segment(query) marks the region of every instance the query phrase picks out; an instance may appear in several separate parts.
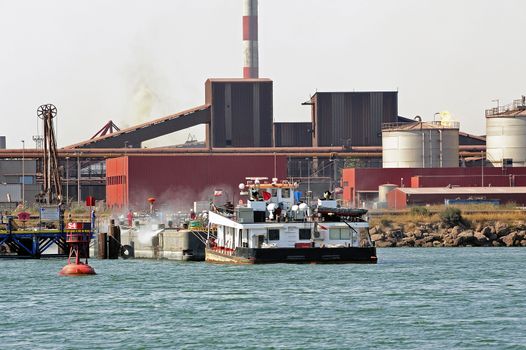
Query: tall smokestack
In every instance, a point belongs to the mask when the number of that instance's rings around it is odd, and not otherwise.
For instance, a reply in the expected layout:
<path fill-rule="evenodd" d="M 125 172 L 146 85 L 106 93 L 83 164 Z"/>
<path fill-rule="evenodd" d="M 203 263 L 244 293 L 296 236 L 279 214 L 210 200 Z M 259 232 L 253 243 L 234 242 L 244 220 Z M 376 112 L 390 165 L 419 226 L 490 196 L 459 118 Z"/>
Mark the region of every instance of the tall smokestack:
<path fill-rule="evenodd" d="M 244 59 L 243 76 L 245 79 L 252 78 L 259 78 L 258 49 L 258 0 L 244 0 L 243 25 L 243 41 Z"/>

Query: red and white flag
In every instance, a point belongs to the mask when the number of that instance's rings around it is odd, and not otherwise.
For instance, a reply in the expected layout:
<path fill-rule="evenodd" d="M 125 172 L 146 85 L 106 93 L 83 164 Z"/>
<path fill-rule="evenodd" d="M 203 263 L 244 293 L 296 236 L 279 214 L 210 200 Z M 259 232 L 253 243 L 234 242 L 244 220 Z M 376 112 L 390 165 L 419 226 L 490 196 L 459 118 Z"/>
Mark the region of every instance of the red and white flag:
<path fill-rule="evenodd" d="M 222 196 L 222 190 L 215 190 L 214 192 L 214 196 L 217 197 Z"/>

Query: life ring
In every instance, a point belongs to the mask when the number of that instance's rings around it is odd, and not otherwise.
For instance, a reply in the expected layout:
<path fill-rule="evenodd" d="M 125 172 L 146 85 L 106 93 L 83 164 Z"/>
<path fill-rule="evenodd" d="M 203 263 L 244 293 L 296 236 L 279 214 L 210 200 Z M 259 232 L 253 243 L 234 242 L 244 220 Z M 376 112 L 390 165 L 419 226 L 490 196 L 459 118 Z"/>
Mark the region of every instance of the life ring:
<path fill-rule="evenodd" d="M 134 247 L 130 245 L 122 245 L 120 249 L 120 254 L 121 258 L 126 259 L 135 257 L 134 256 Z"/>

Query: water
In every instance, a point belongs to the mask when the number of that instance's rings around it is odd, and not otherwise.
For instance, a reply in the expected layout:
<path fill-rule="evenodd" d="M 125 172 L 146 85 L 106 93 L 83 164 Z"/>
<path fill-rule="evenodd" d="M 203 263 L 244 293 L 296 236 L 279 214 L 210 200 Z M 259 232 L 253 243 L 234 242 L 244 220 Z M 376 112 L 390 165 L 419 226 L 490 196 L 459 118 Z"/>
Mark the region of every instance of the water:
<path fill-rule="evenodd" d="M 379 265 L 294 265 L 236 266 L 141 260 L 90 260 L 99 275 L 91 277 L 60 277 L 56 274 L 64 264 L 64 260 L 0 260 L 1 312 L 0 340 L 2 349 L 114 349 L 399 349 L 526 349 L 526 248 L 468 248 L 416 249 L 379 249 Z"/>

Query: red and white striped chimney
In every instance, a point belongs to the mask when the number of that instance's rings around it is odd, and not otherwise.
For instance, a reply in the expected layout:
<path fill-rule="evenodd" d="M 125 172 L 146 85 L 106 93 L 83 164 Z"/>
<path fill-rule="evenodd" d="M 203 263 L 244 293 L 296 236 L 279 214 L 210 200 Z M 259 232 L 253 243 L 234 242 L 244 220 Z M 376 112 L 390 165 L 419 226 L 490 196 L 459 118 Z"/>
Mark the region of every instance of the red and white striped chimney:
<path fill-rule="evenodd" d="M 258 0 L 244 0 L 243 19 L 243 41 L 244 59 L 243 76 L 245 79 L 252 78 L 259 78 L 258 49 Z"/>

